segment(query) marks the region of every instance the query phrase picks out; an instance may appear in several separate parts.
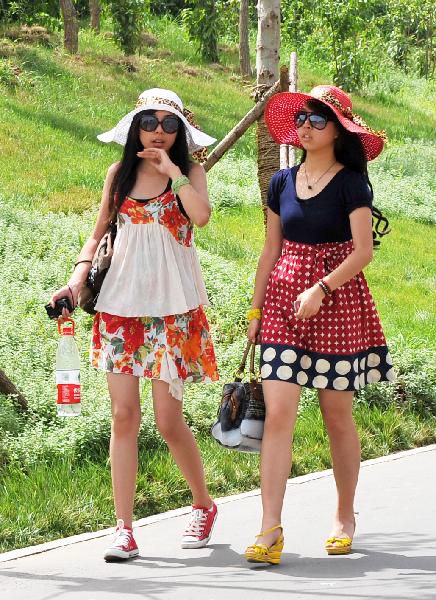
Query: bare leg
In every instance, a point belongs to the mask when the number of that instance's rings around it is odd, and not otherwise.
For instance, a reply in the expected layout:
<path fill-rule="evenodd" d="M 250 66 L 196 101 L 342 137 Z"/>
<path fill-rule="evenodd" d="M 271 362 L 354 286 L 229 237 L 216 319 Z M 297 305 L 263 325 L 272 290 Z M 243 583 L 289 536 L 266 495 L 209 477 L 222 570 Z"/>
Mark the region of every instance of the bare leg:
<path fill-rule="evenodd" d="M 281 523 L 281 515 L 287 480 L 290 474 L 292 458 L 292 441 L 301 389 L 298 385 L 271 380 L 262 382 L 266 409 L 266 419 L 261 451 L 261 483 L 263 515 L 261 532 Z M 257 539 L 257 543 L 264 543 L 269 546 L 276 541 L 281 532 L 277 530 Z"/>
<path fill-rule="evenodd" d="M 152 380 L 153 400 L 156 424 L 162 436 L 166 442 L 173 457 L 191 489 L 194 505 L 210 508 L 212 501 L 207 488 L 202 461 L 199 450 L 192 432 L 186 423 L 183 415 L 182 402 L 174 398 L 169 392 L 169 385 L 162 380 Z"/>
<path fill-rule="evenodd" d="M 338 498 L 337 508 L 331 536 L 346 535 L 353 538 L 355 524 L 354 517 L 354 500 L 360 466 L 360 443 L 352 414 L 353 392 L 345 392 L 330 390 L 320 390 L 319 395 L 322 414 L 328 433 Z"/>
<path fill-rule="evenodd" d="M 137 439 L 139 430 L 141 414 L 139 396 L 139 381 L 136 376 L 124 374 L 108 373 L 107 378 L 112 404 L 112 426 L 110 446 L 110 455 L 113 491 L 116 515 L 117 519 L 123 519 L 126 526 L 132 527 L 133 509 L 138 463 L 138 448 Z"/>

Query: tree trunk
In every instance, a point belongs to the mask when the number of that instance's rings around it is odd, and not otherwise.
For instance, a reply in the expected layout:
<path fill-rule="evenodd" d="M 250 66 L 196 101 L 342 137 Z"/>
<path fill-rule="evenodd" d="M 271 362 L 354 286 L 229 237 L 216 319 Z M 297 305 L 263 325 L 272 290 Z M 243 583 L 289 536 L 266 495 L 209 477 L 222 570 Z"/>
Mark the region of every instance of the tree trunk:
<path fill-rule="evenodd" d="M 78 51 L 78 26 L 77 13 L 72 0 L 60 0 L 60 5 L 63 17 L 64 25 L 64 46 L 66 50 L 72 54 L 76 54 Z"/>
<path fill-rule="evenodd" d="M 281 89 L 281 82 L 279 81 L 272 86 L 256 104 L 245 116 L 223 139 L 208 156 L 206 160 L 202 165 L 206 172 L 207 172 L 213 167 L 229 148 L 231 148 L 234 144 L 245 132 L 251 125 L 261 117 L 266 103 L 272 95 Z"/>
<path fill-rule="evenodd" d="M 258 26 L 256 64 L 257 78 L 257 101 L 270 88 L 279 77 L 278 65 L 279 61 L 280 35 L 280 0 L 258 0 Z M 266 223 L 267 194 L 270 177 L 279 169 L 280 161 L 280 149 L 270 136 L 263 117 L 258 120 L 257 127 L 258 161 L 258 177 L 265 222 Z"/>
<path fill-rule="evenodd" d="M 14 401 L 22 410 L 27 411 L 28 409 L 28 404 L 26 399 L 18 390 L 15 386 L 9 379 L 6 375 L 3 370 L 0 369 L 0 393 L 9 396 L 9 395 L 13 396 Z"/>
<path fill-rule="evenodd" d="M 249 14 L 248 9 L 248 4 L 249 0 L 241 0 L 240 3 L 239 26 L 239 51 L 240 69 L 242 77 L 251 77 L 252 73 L 250 62 L 249 40 L 248 21 Z"/>
<path fill-rule="evenodd" d="M 90 23 L 91 29 L 98 33 L 100 32 L 100 21 L 101 7 L 100 0 L 89 0 L 89 7 L 91 20 Z"/>

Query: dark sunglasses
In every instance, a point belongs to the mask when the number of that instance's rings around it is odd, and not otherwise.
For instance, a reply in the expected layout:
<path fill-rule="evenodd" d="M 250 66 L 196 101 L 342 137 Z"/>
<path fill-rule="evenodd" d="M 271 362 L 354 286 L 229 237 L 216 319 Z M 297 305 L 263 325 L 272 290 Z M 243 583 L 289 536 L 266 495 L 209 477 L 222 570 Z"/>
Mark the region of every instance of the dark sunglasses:
<path fill-rule="evenodd" d="M 321 130 L 325 128 L 329 119 L 328 117 L 312 112 L 300 111 L 296 113 L 294 120 L 296 127 L 301 128 L 308 118 L 311 126 L 316 129 Z"/>
<path fill-rule="evenodd" d="M 154 115 L 143 115 L 140 120 L 140 128 L 147 132 L 152 132 L 156 130 L 159 124 L 162 126 L 163 131 L 169 134 L 174 133 L 178 131 L 180 122 L 176 116 L 165 116 L 161 121 Z"/>

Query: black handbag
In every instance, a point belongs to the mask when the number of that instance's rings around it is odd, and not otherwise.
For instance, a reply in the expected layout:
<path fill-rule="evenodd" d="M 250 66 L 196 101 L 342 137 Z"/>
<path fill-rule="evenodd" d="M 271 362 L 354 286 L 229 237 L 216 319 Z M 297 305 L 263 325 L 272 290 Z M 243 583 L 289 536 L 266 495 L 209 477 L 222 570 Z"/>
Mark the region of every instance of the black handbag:
<path fill-rule="evenodd" d="M 223 385 L 222 396 L 216 420 L 211 429 L 211 435 L 219 444 L 227 448 L 243 452 L 260 452 L 265 416 L 265 407 L 261 382 L 255 371 L 255 345 L 248 340 L 240 366 L 236 372 L 234 381 Z M 247 357 L 251 349 L 249 382 L 242 382 L 245 370 Z"/>
<path fill-rule="evenodd" d="M 113 249 L 117 231 L 117 223 L 111 222 L 108 227 L 99 244 L 93 258 L 91 267 L 86 280 L 82 288 L 79 293 L 78 300 L 78 305 L 86 312 L 92 315 L 96 314 L 95 306 L 105 277 L 110 266 L 113 254 Z"/>

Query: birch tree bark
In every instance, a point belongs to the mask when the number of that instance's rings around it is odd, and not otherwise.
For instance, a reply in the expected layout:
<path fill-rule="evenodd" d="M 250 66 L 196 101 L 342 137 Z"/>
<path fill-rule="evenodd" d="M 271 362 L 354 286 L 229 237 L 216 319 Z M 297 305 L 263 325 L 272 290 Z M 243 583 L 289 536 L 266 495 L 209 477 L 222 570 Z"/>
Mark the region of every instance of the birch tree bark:
<path fill-rule="evenodd" d="M 249 0 L 240 0 L 239 27 L 239 51 L 240 69 L 242 77 L 251 77 L 252 73 L 250 62 L 249 39 L 248 19 L 249 17 Z"/>
<path fill-rule="evenodd" d="M 78 32 L 79 28 L 78 24 L 77 13 L 72 0 L 60 0 L 60 5 L 64 23 L 64 46 L 66 50 L 72 54 L 76 54 L 78 51 Z"/>
<path fill-rule="evenodd" d="M 258 14 L 258 28 L 256 54 L 257 92 L 256 101 L 270 88 L 279 77 L 280 21 L 280 0 L 258 0 L 257 10 Z M 275 144 L 268 132 L 262 115 L 257 123 L 258 167 L 258 178 L 265 221 L 266 224 L 266 204 L 269 181 L 274 172 L 279 169 L 280 161 L 280 152 L 279 145 Z"/>

